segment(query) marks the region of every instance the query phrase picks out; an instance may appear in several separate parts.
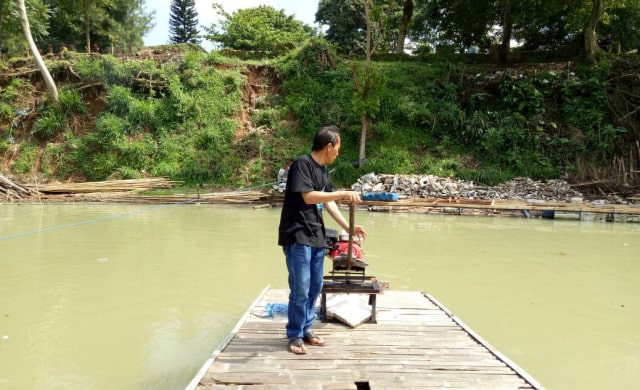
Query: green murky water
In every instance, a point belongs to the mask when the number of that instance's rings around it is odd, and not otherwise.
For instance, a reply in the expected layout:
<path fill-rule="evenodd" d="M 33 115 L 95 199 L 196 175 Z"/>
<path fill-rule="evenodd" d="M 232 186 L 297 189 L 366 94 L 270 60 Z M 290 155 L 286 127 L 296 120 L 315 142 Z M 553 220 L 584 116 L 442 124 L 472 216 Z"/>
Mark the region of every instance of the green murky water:
<path fill-rule="evenodd" d="M 286 288 L 286 274 L 283 256 L 275 240 L 280 209 L 254 209 L 250 207 L 196 205 L 168 206 L 68 204 L 60 205 L 0 205 L 0 389 L 183 389 L 264 287 Z M 365 225 L 371 237 L 363 243 L 369 273 L 390 282 L 391 289 L 428 291 L 489 342 L 549 389 L 636 389 L 640 376 L 640 225 L 568 221 L 356 212 L 356 222 Z"/>

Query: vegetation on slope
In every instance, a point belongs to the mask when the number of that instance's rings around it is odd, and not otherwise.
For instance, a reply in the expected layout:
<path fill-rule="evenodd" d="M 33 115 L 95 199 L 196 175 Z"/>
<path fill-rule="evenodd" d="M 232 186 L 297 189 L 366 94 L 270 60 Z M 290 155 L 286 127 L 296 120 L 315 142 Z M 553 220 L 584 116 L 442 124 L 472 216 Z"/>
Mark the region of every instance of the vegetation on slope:
<path fill-rule="evenodd" d="M 2 171 L 24 176 L 26 181 L 72 180 L 76 181 L 163 176 L 195 185 L 231 188 L 250 187 L 274 181 L 279 168 L 309 149 L 312 135 L 322 124 L 337 124 L 342 128 L 344 144 L 333 175 L 338 184 L 349 185 L 364 173 L 425 173 L 469 179 L 493 185 L 519 175 L 543 180 L 566 175 L 577 180 L 624 178 L 618 184 L 633 188 L 632 176 L 640 149 L 628 148 L 638 140 L 638 113 L 622 107 L 638 103 L 633 89 L 639 87 L 627 75 L 637 73 L 637 59 L 622 57 L 610 65 L 605 57 L 598 67 L 582 67 L 567 63 L 504 67 L 446 61 L 390 61 L 374 63 L 381 84 L 365 103 L 358 99 L 354 82 L 358 61 L 339 58 L 330 44 L 318 39 L 272 63 L 243 62 L 186 45 L 147 49 L 127 57 L 70 53 L 48 61 L 60 88 L 60 106 L 48 105 L 41 80 L 29 60 L 21 59 L 0 63 L 0 152 L 4 156 Z M 366 161 L 357 163 L 361 105 L 366 104 L 371 118 Z"/>

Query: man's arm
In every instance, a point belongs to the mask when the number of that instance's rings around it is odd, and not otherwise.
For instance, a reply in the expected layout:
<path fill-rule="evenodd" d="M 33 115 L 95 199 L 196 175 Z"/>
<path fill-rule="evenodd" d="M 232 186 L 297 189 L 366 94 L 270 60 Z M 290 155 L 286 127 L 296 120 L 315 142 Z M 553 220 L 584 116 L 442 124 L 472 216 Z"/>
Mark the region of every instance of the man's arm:
<path fill-rule="evenodd" d="M 358 193 L 354 191 L 336 191 L 332 192 L 314 191 L 300 193 L 302 194 L 303 199 L 306 204 L 318 204 L 338 201 L 343 199 L 348 201 L 348 203 L 355 203 L 353 204 L 361 203 L 360 197 Z"/>
<path fill-rule="evenodd" d="M 349 233 L 349 223 L 344 217 L 340 211 L 338 205 L 333 201 L 325 203 L 325 207 L 334 220 L 345 230 Z M 354 225 L 354 235 L 359 235 L 366 239 L 367 233 L 361 225 Z"/>
<path fill-rule="evenodd" d="M 327 210 L 332 217 L 341 227 L 347 231 L 349 231 L 349 222 L 344 218 L 335 201 L 344 199 L 348 201 L 349 204 L 357 204 L 362 203 L 360 196 L 356 191 L 338 191 L 332 192 L 312 191 L 302 193 L 303 200 L 307 204 L 315 204 L 324 203 Z M 354 225 L 354 234 L 366 238 L 367 234 L 363 227 L 359 225 Z"/>

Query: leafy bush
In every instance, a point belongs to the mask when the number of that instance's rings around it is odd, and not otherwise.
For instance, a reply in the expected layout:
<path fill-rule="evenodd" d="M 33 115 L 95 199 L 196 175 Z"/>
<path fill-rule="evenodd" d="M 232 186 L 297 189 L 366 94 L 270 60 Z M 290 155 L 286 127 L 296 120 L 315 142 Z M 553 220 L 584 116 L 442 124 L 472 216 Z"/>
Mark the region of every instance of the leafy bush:
<path fill-rule="evenodd" d="M 38 153 L 38 146 L 30 143 L 22 143 L 19 149 L 19 156 L 17 160 L 13 163 L 12 167 L 15 172 L 22 174 L 32 173 L 33 168 L 36 166 Z"/>
<path fill-rule="evenodd" d="M 134 99 L 130 89 L 120 85 L 115 85 L 107 89 L 108 93 L 105 100 L 106 100 L 108 111 L 116 115 L 121 117 L 125 117 L 129 115 L 131 104 Z"/>
<path fill-rule="evenodd" d="M 378 173 L 395 174 L 409 174 L 415 172 L 415 168 L 412 162 L 412 157 L 406 149 L 398 146 L 392 146 L 386 147 L 382 146 L 378 153 L 367 159 L 367 170 L 371 170 Z"/>
<path fill-rule="evenodd" d="M 48 143 L 44 149 L 41 159 L 40 169 L 45 176 L 49 178 L 53 178 L 57 175 L 57 170 L 60 165 L 61 158 L 65 152 L 63 144 L 59 143 Z"/>
<path fill-rule="evenodd" d="M 490 186 L 495 186 L 511 179 L 515 176 L 505 171 L 500 168 L 492 167 L 488 167 L 483 169 L 478 170 L 464 169 L 459 172 L 459 176 L 462 180 L 471 181 L 475 183 Z"/>
<path fill-rule="evenodd" d="M 90 145 L 97 150 L 108 150 L 111 148 L 116 147 L 124 143 L 127 130 L 130 126 L 127 120 L 115 115 L 115 114 L 108 113 L 99 116 L 96 122 L 96 127 L 95 132 L 91 133 L 87 136 L 87 144 Z"/>
<path fill-rule="evenodd" d="M 156 153 L 157 147 L 155 142 L 151 136 L 147 134 L 143 138 L 142 140 L 125 143 L 118 148 L 121 157 L 119 161 L 121 165 L 136 170 L 140 172 L 148 170 L 152 167 L 153 161 Z"/>
<path fill-rule="evenodd" d="M 347 123 L 359 121 L 359 114 L 352 109 L 352 102 L 354 91 L 351 71 L 348 67 L 337 55 L 332 45 L 322 39 L 314 39 L 308 44 L 284 58 L 277 64 L 277 68 L 283 79 L 284 106 L 295 115 L 302 133 L 311 136 L 322 126 L 328 124 L 336 124 L 344 128 Z"/>
<path fill-rule="evenodd" d="M 604 83 L 599 79 L 593 77 L 587 80 L 575 80 L 565 85 L 562 90 L 562 111 L 565 120 L 568 125 L 575 128 L 580 129 L 588 134 L 598 128 L 604 118 L 604 107 L 606 107 L 606 96 Z"/>
<path fill-rule="evenodd" d="M 35 134 L 44 140 L 50 140 L 66 129 L 68 128 L 66 116 L 61 111 L 51 108 L 45 111 L 44 115 L 38 118 L 34 125 L 33 130 Z"/>
<path fill-rule="evenodd" d="M 70 89 L 61 89 L 59 92 L 59 110 L 66 118 L 71 119 L 71 117 L 77 114 L 84 115 L 87 113 L 87 108 L 84 102 L 82 94 L 79 91 Z"/>
<path fill-rule="evenodd" d="M 103 82 L 108 85 L 121 85 L 128 86 L 132 85 L 132 80 L 142 74 L 146 75 L 151 79 L 157 80 L 165 77 L 164 71 L 157 68 L 156 64 L 153 60 L 136 61 L 125 59 L 119 59 L 106 54 L 98 57 L 94 57 L 84 56 L 80 57 L 74 67 L 75 71 L 86 81 L 98 81 Z"/>

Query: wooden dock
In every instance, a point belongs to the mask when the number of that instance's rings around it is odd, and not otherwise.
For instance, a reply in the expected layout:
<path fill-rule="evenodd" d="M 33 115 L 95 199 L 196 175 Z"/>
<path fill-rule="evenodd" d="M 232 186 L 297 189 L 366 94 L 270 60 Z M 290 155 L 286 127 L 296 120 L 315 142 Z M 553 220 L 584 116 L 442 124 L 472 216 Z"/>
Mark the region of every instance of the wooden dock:
<path fill-rule="evenodd" d="M 267 287 L 257 299 L 229 335 L 213 353 L 188 386 L 186 390 L 225 389 L 329 389 L 333 390 L 388 389 L 429 389 L 452 388 L 481 389 L 544 389 L 539 383 L 506 357 L 488 345 L 485 341 L 428 294 L 414 291 L 387 291 L 377 297 L 377 323 L 364 323 L 354 328 L 332 321 L 315 323 L 314 331 L 327 340 L 325 347 L 309 347 L 306 355 L 295 355 L 288 352 L 285 334 L 286 315 L 276 314 L 272 317 L 263 317 L 265 306 L 269 303 L 287 303 L 288 290 L 277 290 Z"/>

